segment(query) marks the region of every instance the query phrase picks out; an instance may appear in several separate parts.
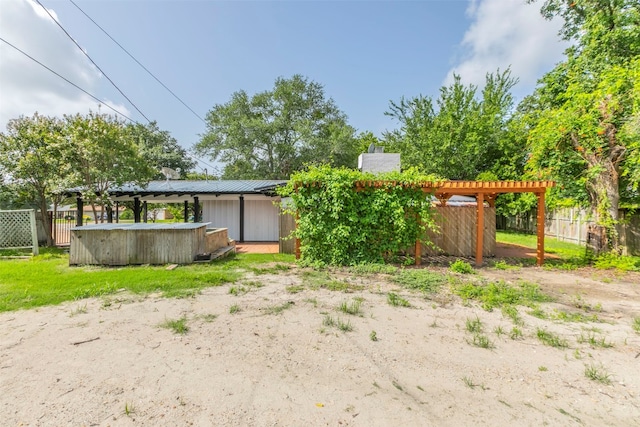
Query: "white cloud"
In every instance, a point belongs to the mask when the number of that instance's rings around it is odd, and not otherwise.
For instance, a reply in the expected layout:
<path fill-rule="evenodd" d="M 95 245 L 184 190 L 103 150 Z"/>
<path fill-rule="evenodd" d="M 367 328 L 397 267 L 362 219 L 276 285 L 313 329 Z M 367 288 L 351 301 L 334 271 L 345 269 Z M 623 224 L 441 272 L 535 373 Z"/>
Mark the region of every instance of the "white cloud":
<path fill-rule="evenodd" d="M 568 43 L 561 40 L 557 34 L 562 24 L 559 20 L 547 21 L 539 13 L 540 3 L 528 4 L 523 0 L 473 0 L 466 12 L 473 20 L 461 43 L 463 55 L 454 67 L 450 70 L 444 82 L 445 86 L 452 82 L 454 73 L 460 75 L 464 82 L 483 86 L 486 74 L 511 67 L 512 75 L 520 79 L 520 87 L 524 86 L 530 91 L 540 77 L 562 59 L 564 50 L 568 47 Z"/>
<path fill-rule="evenodd" d="M 4 130 L 7 122 L 22 115 L 30 116 L 37 111 L 41 114 L 59 116 L 65 114 L 86 113 L 90 110 L 98 110 L 98 102 L 36 63 L 0 40 L 0 130 Z M 0 27 L 0 36 L 4 39 L 82 88 L 95 95 L 101 76 L 99 72 L 67 37 L 40 6 L 32 0 L 1 0 Z M 120 105 L 115 105 L 104 99 L 102 104 L 110 105 L 127 115 L 127 109 Z M 110 111 L 104 107 L 100 110 L 104 112 Z M 56 13 L 50 10 L 53 16 L 57 18 Z"/>

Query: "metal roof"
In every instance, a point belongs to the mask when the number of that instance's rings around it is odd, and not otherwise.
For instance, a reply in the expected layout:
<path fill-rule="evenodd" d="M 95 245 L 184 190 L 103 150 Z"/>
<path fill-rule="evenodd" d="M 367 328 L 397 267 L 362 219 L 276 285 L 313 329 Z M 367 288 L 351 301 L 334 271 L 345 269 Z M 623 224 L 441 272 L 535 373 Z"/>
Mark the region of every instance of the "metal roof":
<path fill-rule="evenodd" d="M 109 189 L 109 194 L 114 197 L 125 196 L 138 196 L 153 195 L 176 196 L 220 195 L 225 194 L 259 194 L 274 195 L 275 188 L 286 184 L 287 180 L 199 180 L 195 181 L 183 180 L 162 180 L 158 181 L 151 181 L 144 187 L 132 184 L 126 184 L 119 187 L 113 187 Z M 68 190 L 69 194 L 77 194 L 82 191 L 77 188 Z"/>

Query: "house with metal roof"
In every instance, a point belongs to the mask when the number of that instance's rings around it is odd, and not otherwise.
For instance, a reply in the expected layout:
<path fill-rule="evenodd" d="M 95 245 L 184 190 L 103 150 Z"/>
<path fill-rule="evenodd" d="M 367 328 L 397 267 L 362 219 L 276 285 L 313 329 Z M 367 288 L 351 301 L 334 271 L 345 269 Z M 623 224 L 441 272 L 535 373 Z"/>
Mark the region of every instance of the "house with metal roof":
<path fill-rule="evenodd" d="M 188 204 L 193 202 L 195 214 L 192 222 L 207 222 L 217 228 L 227 228 L 229 238 L 239 241 L 279 241 L 279 207 L 273 202 L 279 202 L 280 198 L 275 194 L 275 188 L 287 183 L 283 180 L 210 180 L 204 181 L 172 180 L 150 181 L 146 186 L 128 185 L 111 188 L 108 197 L 117 205 L 124 201 L 132 201 L 134 206 L 134 222 L 145 222 L 146 203 L 180 203 L 184 205 L 185 213 L 185 221 L 189 219 Z M 80 189 L 72 189 L 67 193 L 76 197 L 78 211 L 82 211 L 84 203 Z"/>

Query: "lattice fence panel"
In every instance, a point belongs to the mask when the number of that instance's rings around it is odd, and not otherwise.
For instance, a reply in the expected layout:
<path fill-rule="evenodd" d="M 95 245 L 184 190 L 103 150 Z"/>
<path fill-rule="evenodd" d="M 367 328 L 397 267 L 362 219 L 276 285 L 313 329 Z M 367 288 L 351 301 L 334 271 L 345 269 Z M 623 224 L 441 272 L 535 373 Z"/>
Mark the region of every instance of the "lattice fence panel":
<path fill-rule="evenodd" d="M 38 248 L 35 214 L 35 210 L 14 210 L 12 211 L 0 211 L 0 248 L 33 248 L 33 253 L 38 254 Z"/>

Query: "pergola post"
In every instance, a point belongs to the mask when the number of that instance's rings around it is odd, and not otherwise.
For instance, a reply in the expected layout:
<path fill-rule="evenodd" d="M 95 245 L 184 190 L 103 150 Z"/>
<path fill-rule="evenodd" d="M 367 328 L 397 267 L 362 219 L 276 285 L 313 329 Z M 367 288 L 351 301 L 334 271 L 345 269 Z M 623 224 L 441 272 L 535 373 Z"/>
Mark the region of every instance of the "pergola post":
<path fill-rule="evenodd" d="M 536 257 L 538 266 L 542 266 L 544 261 L 544 241 L 545 219 L 545 192 L 538 192 L 537 195 L 538 202 L 537 209 L 537 246 Z"/>
<path fill-rule="evenodd" d="M 83 224 L 83 201 L 82 197 L 77 197 L 76 200 L 77 205 L 76 216 L 76 226 L 82 226 Z"/>
<path fill-rule="evenodd" d="M 134 197 L 134 222 L 136 223 L 140 223 L 140 212 L 141 208 L 140 204 L 140 200 L 137 196 L 135 199 Z"/>
<path fill-rule="evenodd" d="M 477 220 L 476 243 L 476 266 L 481 266 L 483 262 L 484 233 L 484 193 L 476 193 L 477 209 Z"/>
<path fill-rule="evenodd" d="M 295 250 L 294 248 L 295 255 L 295 259 L 300 259 L 301 254 L 300 245 L 300 240 L 296 235 L 295 240 Z M 300 213 L 296 212 L 295 226 L 295 230 L 297 230 L 299 218 L 299 214 Z"/>
<path fill-rule="evenodd" d="M 245 207 L 244 202 L 244 196 L 240 194 L 239 199 L 239 240 L 240 242 L 244 242 L 244 211 Z"/>
<path fill-rule="evenodd" d="M 148 222 L 148 210 L 147 201 L 143 201 L 143 208 L 142 206 L 143 212 L 143 222 L 146 223 Z"/>
<path fill-rule="evenodd" d="M 184 202 L 184 222 L 187 223 L 188 221 L 189 216 L 188 213 L 188 202 L 186 199 Z"/>
<path fill-rule="evenodd" d="M 199 199 L 196 195 L 194 198 L 194 223 L 198 223 L 201 220 L 199 215 L 200 211 Z"/>

